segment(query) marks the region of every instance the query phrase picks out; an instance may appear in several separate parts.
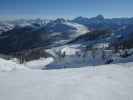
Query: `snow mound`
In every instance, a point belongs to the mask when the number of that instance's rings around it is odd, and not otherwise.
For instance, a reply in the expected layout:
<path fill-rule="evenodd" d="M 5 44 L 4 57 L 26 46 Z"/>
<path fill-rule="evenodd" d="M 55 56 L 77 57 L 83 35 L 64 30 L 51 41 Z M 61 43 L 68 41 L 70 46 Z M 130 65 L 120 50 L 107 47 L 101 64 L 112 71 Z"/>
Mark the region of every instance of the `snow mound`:
<path fill-rule="evenodd" d="M 25 64 L 26 67 L 33 69 L 43 69 L 49 64 L 53 62 L 54 60 L 54 59 L 50 57 L 48 58 L 42 58 L 38 60 L 36 60 L 30 61 Z"/>
<path fill-rule="evenodd" d="M 17 70 L 28 70 L 28 68 L 24 67 L 24 66 L 11 61 L 5 60 L 0 58 L 0 72 L 7 72 Z"/>

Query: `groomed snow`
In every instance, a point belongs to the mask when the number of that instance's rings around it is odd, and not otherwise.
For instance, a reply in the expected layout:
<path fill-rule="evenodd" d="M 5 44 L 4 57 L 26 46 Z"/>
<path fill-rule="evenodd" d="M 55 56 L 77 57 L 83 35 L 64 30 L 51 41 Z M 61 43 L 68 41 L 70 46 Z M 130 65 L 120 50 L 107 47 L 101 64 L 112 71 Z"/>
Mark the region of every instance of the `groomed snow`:
<path fill-rule="evenodd" d="M 47 70 L 43 71 L 35 70 L 30 70 L 22 71 L 18 70 L 10 72 L 0 72 L 0 100 L 133 100 L 133 63 L 126 63 L 128 64 L 108 65 L 103 66 L 80 68 L 76 69 L 72 69 L 52 70 Z"/>

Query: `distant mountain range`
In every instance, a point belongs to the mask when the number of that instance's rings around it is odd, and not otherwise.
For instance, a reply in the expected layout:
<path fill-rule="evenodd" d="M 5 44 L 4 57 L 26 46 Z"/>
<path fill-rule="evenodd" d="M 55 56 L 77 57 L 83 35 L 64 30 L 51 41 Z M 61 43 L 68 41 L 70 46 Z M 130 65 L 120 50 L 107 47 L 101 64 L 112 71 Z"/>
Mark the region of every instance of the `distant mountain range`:
<path fill-rule="evenodd" d="M 110 18 L 105 18 L 101 15 L 98 15 L 98 16 L 90 18 L 80 17 L 78 17 L 72 20 L 68 20 L 61 18 L 59 18 L 55 20 L 44 20 L 40 19 L 30 20 L 20 20 L 10 21 L 0 22 L 0 53 L 10 53 L 27 49 L 42 47 L 46 48 L 50 48 L 56 46 L 60 46 L 71 42 L 72 44 L 72 41 L 76 42 L 76 40 L 80 40 L 84 41 L 84 43 L 90 39 L 90 35 L 87 35 L 90 33 L 100 31 L 100 35 L 101 31 L 106 30 L 110 31 L 114 36 L 124 36 L 122 37 L 126 38 L 129 36 L 133 36 L 131 35 L 133 32 L 133 18 L 114 18 L 108 19 Z M 100 38 L 93 38 L 91 39 L 96 39 L 98 40 Z M 101 37 L 104 38 L 106 37 Z"/>

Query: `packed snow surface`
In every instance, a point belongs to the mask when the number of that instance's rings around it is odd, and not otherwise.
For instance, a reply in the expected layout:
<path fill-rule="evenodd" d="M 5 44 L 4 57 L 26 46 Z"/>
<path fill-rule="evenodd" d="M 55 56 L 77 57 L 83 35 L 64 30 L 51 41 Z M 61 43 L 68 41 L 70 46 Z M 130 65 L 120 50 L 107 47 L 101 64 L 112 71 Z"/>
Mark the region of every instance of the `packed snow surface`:
<path fill-rule="evenodd" d="M 22 71 L 18 70 L 9 72 L 0 72 L 0 100 L 133 100 L 133 63 L 129 63 L 125 64 L 120 64 L 108 65 L 93 67 L 78 68 L 55 70 L 26 70 Z"/>

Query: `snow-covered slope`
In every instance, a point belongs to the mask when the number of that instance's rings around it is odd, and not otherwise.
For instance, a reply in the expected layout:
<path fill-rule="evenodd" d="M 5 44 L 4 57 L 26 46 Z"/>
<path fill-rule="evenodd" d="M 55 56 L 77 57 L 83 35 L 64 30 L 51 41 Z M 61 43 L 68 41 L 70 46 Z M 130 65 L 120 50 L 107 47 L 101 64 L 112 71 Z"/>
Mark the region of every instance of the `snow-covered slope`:
<path fill-rule="evenodd" d="M 88 28 L 85 26 L 81 24 L 80 24 L 70 21 L 60 18 L 57 19 L 53 21 L 52 21 L 46 25 L 45 30 L 46 28 L 47 32 L 53 33 L 57 33 L 64 34 L 64 37 L 66 35 L 68 37 L 74 37 L 78 36 L 82 34 L 84 34 L 88 32 L 89 32 Z"/>
<path fill-rule="evenodd" d="M 21 28 L 28 26 L 30 26 L 36 28 L 35 26 L 39 26 L 37 27 L 41 26 L 39 27 L 45 26 L 48 22 L 49 24 L 50 20 L 46 20 L 45 18 L 45 20 L 37 19 L 25 20 L 27 19 L 18 19 L 20 20 L 8 21 L 4 21 L 0 22 L 0 34 L 4 32 L 10 31 L 11 30 L 17 26 L 18 27 L 23 27 Z"/>
<path fill-rule="evenodd" d="M 12 61 L 6 60 L 0 58 L 0 74 L 2 72 L 6 72 L 18 70 L 28 70 L 28 68 L 23 66 L 23 65 L 18 64 Z"/>
<path fill-rule="evenodd" d="M 76 35 L 78 36 L 86 33 L 89 32 L 88 28 L 85 26 L 84 25 L 72 22 L 65 22 L 64 24 L 68 25 L 75 28 L 75 30 L 76 28 L 75 33 L 78 33 Z"/>
<path fill-rule="evenodd" d="M 94 67 L 90 67 L 74 69 L 53 70 L 43 71 L 34 70 L 24 71 L 3 72 L 0 72 L 0 100 L 133 100 L 133 94 L 132 96 L 133 90 L 133 63 L 128 63 L 126 64 L 122 64 Z"/>
<path fill-rule="evenodd" d="M 42 70 L 40 69 L 45 69 L 47 65 L 53 62 L 54 60 L 54 59 L 50 57 L 48 58 L 41 58 L 37 60 L 30 61 L 25 63 L 24 66 L 29 68 L 32 69 L 37 69 Z"/>
<path fill-rule="evenodd" d="M 3 53 L 9 53 L 13 51 L 20 51 L 24 49 L 38 48 L 41 47 L 49 48 L 57 46 L 60 46 L 65 44 L 69 42 L 75 38 L 81 35 L 82 34 L 84 34 L 89 31 L 88 28 L 83 25 L 78 24 L 71 21 L 69 21 L 62 19 L 58 19 L 53 21 L 48 21 L 48 22 L 44 20 L 20 20 L 12 22 L 15 27 L 11 30 L 6 32 L 5 33 L 0 35 L 0 52 Z M 12 48 L 7 48 L 10 47 Z"/>
<path fill-rule="evenodd" d="M 2 32 L 6 32 L 13 29 L 14 27 L 14 25 L 13 24 L 5 23 L 0 23 L 0 35 Z"/>

